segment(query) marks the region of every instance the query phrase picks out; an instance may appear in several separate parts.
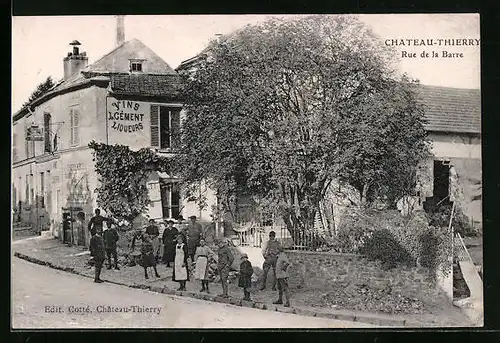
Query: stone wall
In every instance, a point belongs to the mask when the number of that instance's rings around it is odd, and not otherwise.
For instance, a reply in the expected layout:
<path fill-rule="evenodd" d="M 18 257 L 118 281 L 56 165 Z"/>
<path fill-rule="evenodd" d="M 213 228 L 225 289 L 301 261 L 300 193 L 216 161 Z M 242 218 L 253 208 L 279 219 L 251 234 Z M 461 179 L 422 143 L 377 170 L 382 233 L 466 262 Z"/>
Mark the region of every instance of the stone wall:
<path fill-rule="evenodd" d="M 320 252 L 286 251 L 292 265 L 289 281 L 291 288 L 300 288 L 328 290 L 334 287 L 344 287 L 351 284 L 359 285 L 364 284 L 371 286 L 383 288 L 391 287 L 395 292 L 424 299 L 432 299 L 440 292 L 436 285 L 433 275 L 430 271 L 424 268 L 410 267 L 398 267 L 385 271 L 381 267 L 380 263 L 376 261 L 370 261 L 361 255 Z"/>

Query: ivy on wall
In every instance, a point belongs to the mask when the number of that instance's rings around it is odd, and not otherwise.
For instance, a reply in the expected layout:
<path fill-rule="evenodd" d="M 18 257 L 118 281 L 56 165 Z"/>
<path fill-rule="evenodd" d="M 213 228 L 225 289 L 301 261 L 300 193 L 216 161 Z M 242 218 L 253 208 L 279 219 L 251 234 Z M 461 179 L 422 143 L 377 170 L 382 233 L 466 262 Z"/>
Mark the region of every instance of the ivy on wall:
<path fill-rule="evenodd" d="M 152 172 L 156 171 L 169 173 L 171 162 L 169 158 L 157 155 L 154 151 L 144 148 L 137 151 L 132 151 L 128 146 L 120 145 L 109 145 L 93 141 L 88 144 L 93 151 L 95 165 L 95 169 L 99 177 L 100 185 L 96 190 L 97 196 L 97 205 L 115 217 L 120 217 L 131 221 L 146 209 L 150 202 L 147 185 L 149 179 Z"/>

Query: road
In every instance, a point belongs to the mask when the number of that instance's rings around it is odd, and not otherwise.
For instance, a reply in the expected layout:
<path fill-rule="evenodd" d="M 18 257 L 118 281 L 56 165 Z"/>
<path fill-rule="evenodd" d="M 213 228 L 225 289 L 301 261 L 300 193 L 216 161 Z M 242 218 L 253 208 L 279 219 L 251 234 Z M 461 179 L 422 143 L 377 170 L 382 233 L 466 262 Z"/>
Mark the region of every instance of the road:
<path fill-rule="evenodd" d="M 349 328 L 376 327 L 366 324 L 322 318 L 318 318 L 247 308 L 183 297 L 160 294 L 108 283 L 96 284 L 91 279 L 38 265 L 13 257 L 12 264 L 12 328 L 17 329 L 52 328 L 201 328 Z M 115 312 L 105 312 L 111 306 Z M 129 312 L 117 312 L 127 308 Z"/>

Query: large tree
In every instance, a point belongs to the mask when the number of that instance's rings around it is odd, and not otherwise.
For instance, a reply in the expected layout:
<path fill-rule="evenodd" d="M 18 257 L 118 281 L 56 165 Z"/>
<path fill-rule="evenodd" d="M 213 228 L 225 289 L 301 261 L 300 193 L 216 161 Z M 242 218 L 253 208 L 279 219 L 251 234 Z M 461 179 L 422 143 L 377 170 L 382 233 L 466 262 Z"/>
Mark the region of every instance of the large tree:
<path fill-rule="evenodd" d="M 391 54 L 355 16 L 309 16 L 291 20 L 272 20 L 258 25 L 245 27 L 209 47 L 209 58 L 201 61 L 195 74 L 186 80 L 184 92 L 187 113 L 182 130 L 182 145 L 177 167 L 184 176 L 187 185 L 206 180 L 217 191 L 223 207 L 229 208 L 234 195 L 241 192 L 258 197 L 266 208 L 278 211 L 292 234 L 313 228 L 316 211 L 332 180 L 338 179 L 355 187 L 366 204 L 378 197 L 392 203 L 398 196 L 410 191 L 410 184 L 405 176 L 428 152 L 423 125 L 423 113 L 416 100 L 416 83 L 405 77 L 398 77 L 392 68 Z"/>

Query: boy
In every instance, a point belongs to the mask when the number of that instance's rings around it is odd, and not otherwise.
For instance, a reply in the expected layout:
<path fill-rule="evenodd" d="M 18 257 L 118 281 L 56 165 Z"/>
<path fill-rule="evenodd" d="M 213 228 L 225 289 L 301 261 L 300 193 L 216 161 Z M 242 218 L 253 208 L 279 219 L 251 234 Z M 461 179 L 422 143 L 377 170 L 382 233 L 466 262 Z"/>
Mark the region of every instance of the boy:
<path fill-rule="evenodd" d="M 290 307 L 290 297 L 289 293 L 288 284 L 289 271 L 290 263 L 284 251 L 282 246 L 279 246 L 278 251 L 279 251 L 278 258 L 276 264 L 276 273 L 277 281 L 278 285 L 279 297 L 277 301 L 273 302 L 273 304 L 283 304 L 283 293 L 285 296 L 285 300 L 284 307 Z"/>
<path fill-rule="evenodd" d="M 96 229 L 91 229 L 91 234 L 92 236 L 90 240 L 90 256 L 94 257 L 95 265 L 95 274 L 94 283 L 100 283 L 105 282 L 99 278 L 101 273 L 103 263 L 105 259 L 105 251 L 103 238 L 98 234 Z"/>
<path fill-rule="evenodd" d="M 251 288 L 251 277 L 253 273 L 253 268 L 251 263 L 248 259 L 248 255 L 244 252 L 241 256 L 240 273 L 239 278 L 239 282 L 238 286 L 243 288 L 244 293 L 244 297 L 243 300 L 250 301 L 250 293 L 249 289 Z"/>
<path fill-rule="evenodd" d="M 117 259 L 117 241 L 119 240 L 119 236 L 114 223 L 112 223 L 110 227 L 104 231 L 103 235 L 105 246 L 106 253 L 108 261 L 108 270 L 112 268 L 111 260 L 112 256 L 114 260 L 114 269 L 119 270 Z"/>
<path fill-rule="evenodd" d="M 220 246 L 218 252 L 218 270 L 220 277 L 223 293 L 219 296 L 224 298 L 228 298 L 228 279 L 230 268 L 234 260 L 234 257 L 228 245 L 229 242 L 227 238 L 223 238 L 221 242 L 220 241 Z"/>

